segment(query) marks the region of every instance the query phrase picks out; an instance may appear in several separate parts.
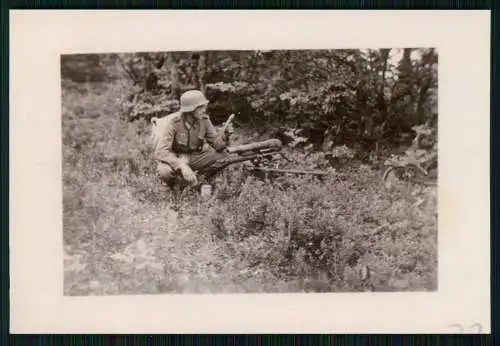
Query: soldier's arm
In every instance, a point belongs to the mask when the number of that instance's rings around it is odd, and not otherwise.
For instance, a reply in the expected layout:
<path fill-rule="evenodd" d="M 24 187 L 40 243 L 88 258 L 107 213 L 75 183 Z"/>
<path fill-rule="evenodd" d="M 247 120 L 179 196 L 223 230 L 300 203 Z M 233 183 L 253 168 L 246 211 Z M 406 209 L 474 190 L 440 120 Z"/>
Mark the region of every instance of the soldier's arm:
<path fill-rule="evenodd" d="M 174 131 L 173 123 L 171 121 L 167 121 L 159 130 L 158 137 L 156 142 L 155 151 L 155 155 L 154 155 L 157 160 L 162 161 L 168 164 L 175 170 L 181 167 L 182 162 L 172 151 L 172 146 L 175 132 Z"/>
<path fill-rule="evenodd" d="M 216 151 L 220 151 L 226 148 L 227 146 L 227 139 L 225 134 L 219 134 L 213 125 L 210 119 L 206 118 L 206 128 L 205 137 L 207 141 Z"/>

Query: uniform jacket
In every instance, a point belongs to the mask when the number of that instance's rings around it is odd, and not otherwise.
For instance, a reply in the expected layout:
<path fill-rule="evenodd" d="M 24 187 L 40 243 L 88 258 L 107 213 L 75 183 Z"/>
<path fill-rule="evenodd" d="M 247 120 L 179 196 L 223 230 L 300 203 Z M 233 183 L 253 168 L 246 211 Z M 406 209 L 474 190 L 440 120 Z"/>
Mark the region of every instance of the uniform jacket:
<path fill-rule="evenodd" d="M 195 122 L 190 126 L 184 119 L 180 112 L 168 114 L 165 118 L 157 119 L 154 131 L 154 155 L 157 160 L 165 162 L 175 169 L 180 163 L 179 154 L 187 154 L 202 151 L 205 141 L 216 150 L 219 151 L 226 147 L 226 142 L 218 133 L 208 116 L 204 116 L 201 120 Z"/>

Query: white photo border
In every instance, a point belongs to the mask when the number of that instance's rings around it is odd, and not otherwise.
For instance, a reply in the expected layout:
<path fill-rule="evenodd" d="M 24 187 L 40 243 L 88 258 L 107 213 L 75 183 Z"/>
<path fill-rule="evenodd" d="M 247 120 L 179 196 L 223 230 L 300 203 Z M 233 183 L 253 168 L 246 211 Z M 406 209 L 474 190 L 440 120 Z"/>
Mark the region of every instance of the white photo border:
<path fill-rule="evenodd" d="M 490 188 L 489 184 L 490 98 L 490 11 L 158 11 L 115 11 L 21 10 L 10 12 L 10 167 L 11 333 L 371 333 L 456 333 L 455 323 L 461 325 L 466 332 L 479 332 L 473 324 L 480 324 L 482 333 L 490 333 Z M 438 291 L 426 293 L 242 294 L 74 297 L 63 297 L 61 117 L 60 54 L 151 51 L 198 50 L 369 48 L 402 48 L 437 47 L 439 63 L 439 268 Z"/>

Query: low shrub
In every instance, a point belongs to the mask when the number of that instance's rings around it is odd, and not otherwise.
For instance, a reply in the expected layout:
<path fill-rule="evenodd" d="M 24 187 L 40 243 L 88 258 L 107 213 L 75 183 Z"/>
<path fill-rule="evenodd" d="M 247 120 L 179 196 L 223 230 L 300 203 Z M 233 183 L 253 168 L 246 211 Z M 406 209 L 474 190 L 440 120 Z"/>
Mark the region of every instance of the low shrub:
<path fill-rule="evenodd" d="M 408 280 L 417 284 L 436 279 L 429 276 L 435 264 L 436 252 L 435 217 L 430 208 L 427 213 L 414 206 L 417 195 L 404 190 L 388 193 L 380 183 L 379 173 L 366 168 L 360 169 L 347 180 L 340 175 L 333 175 L 324 182 L 312 177 L 295 177 L 286 179 L 286 184 L 270 181 L 265 182 L 250 176 L 242 183 L 223 185 L 207 206 L 207 217 L 214 236 L 221 241 L 232 244 L 236 255 L 243 259 L 251 266 L 261 265 L 276 276 L 304 280 L 323 275 L 323 282 L 329 290 L 359 290 L 363 289 L 382 290 L 391 289 L 392 282 L 377 277 L 384 274 L 384 270 L 389 273 L 388 279 L 400 275 L 402 280 Z M 376 275 L 368 280 L 366 271 L 371 269 Z"/>

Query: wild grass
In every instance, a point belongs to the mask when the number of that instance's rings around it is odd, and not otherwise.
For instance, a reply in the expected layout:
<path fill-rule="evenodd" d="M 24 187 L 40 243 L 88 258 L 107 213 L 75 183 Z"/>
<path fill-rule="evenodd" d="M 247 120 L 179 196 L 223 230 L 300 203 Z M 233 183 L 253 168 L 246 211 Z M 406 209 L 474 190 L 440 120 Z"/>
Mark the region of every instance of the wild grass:
<path fill-rule="evenodd" d="M 218 180 L 213 195 L 205 200 L 191 190 L 177 197 L 157 180 L 150 144 L 147 124 L 123 122 L 120 118 L 120 106 L 125 86 L 118 84 L 82 84 L 63 83 L 63 156 L 65 281 L 65 295 L 252 292 L 290 292 L 435 290 L 437 286 L 437 199 L 435 187 L 403 186 L 388 191 L 380 182 L 381 171 L 365 166 L 358 166 L 343 174 L 335 174 L 323 181 L 310 177 L 284 177 L 267 181 L 249 175 L 239 166 L 230 167 Z"/>

